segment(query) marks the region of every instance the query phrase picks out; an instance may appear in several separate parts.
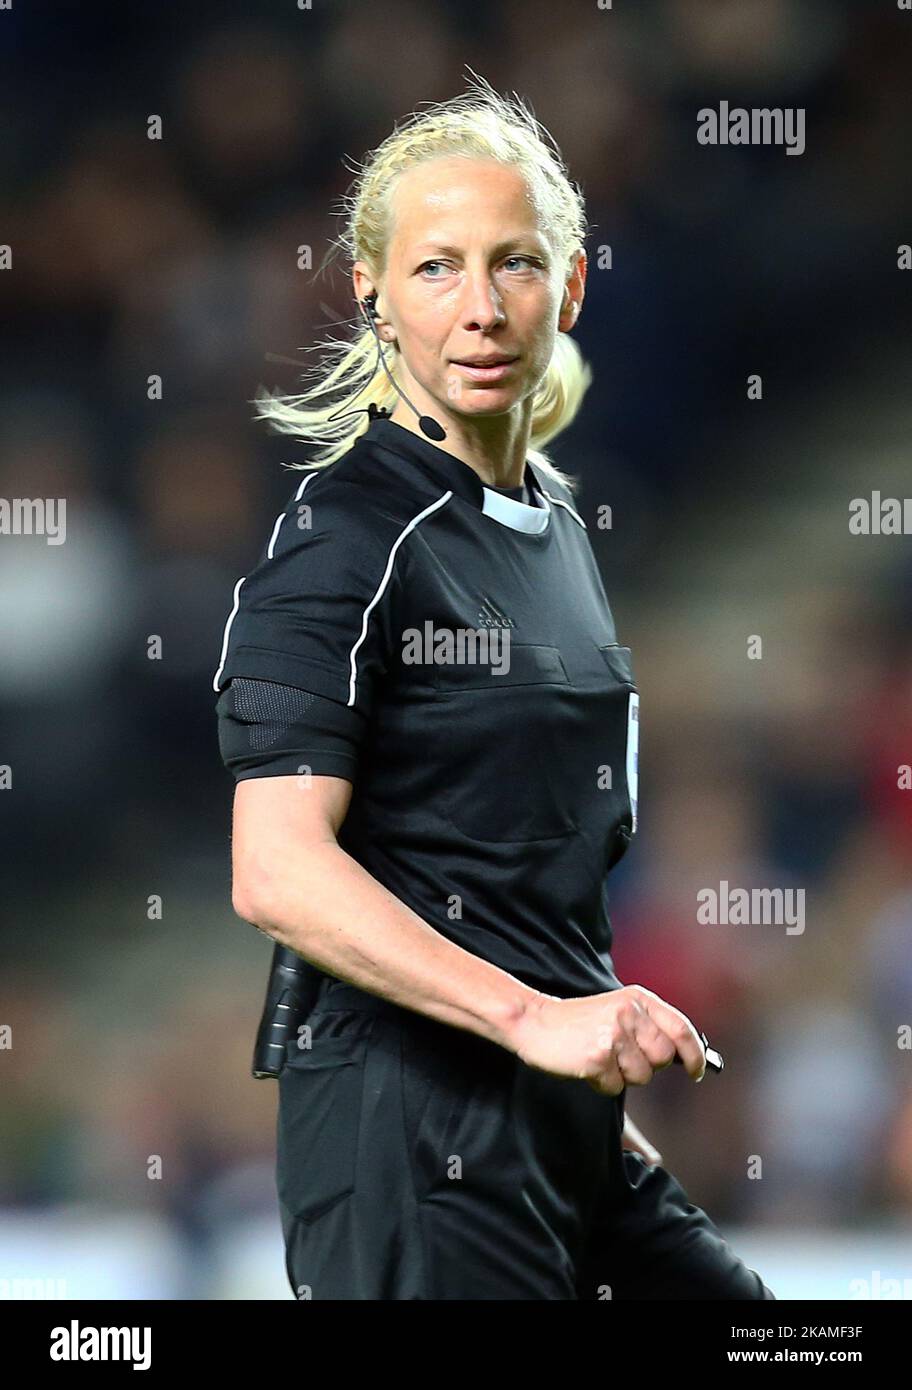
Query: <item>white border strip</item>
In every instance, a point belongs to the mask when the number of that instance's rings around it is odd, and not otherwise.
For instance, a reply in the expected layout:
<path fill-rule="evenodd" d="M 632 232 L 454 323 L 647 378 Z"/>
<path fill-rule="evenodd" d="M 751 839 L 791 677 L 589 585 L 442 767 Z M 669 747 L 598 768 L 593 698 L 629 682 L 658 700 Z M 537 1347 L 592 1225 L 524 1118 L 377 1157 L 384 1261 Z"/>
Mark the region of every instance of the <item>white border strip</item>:
<path fill-rule="evenodd" d="M 361 632 L 350 653 L 351 672 L 349 698 L 347 702 L 348 707 L 354 706 L 356 690 L 356 654 L 359 647 L 366 637 L 370 612 L 382 595 L 391 575 L 397 549 L 404 539 L 420 521 L 440 508 L 453 496 L 452 490 L 448 490 L 435 503 L 431 504 L 413 518 L 406 526 L 397 538 L 390 551 L 385 571 L 377 590 L 364 612 Z"/>
<path fill-rule="evenodd" d="M 226 661 L 230 630 L 234 619 L 239 609 L 239 600 L 241 588 L 247 576 L 242 576 L 237 582 L 234 592 L 234 599 L 233 606 L 227 620 L 224 632 L 220 662 L 213 681 L 213 690 L 219 694 L 219 681 Z"/>
<path fill-rule="evenodd" d="M 239 609 L 240 590 L 247 576 L 243 576 L 237 583 L 234 592 L 234 601 L 225 626 L 220 661 L 213 680 L 213 690 L 219 694 L 219 683 L 227 656 L 229 637 L 232 624 Z M 275 545 L 283 522 L 288 512 L 287 505 L 277 517 L 266 553 L 266 558 L 273 558 Z M 317 468 L 304 478 L 293 499 L 296 503 L 300 499 L 307 484 L 322 470 Z"/>
<path fill-rule="evenodd" d="M 584 530 L 588 529 L 583 519 L 574 509 L 570 504 L 555 497 L 545 491 L 544 494 L 551 502 L 566 509 L 571 514 Z"/>
<path fill-rule="evenodd" d="M 266 558 L 272 559 L 274 554 L 274 549 L 282 523 L 289 512 L 287 506 L 278 515 L 266 554 Z M 309 473 L 302 482 L 295 496 L 294 501 L 297 502 L 301 497 L 306 486 L 318 474 L 316 473 L 323 470 L 317 470 L 317 472 Z"/>

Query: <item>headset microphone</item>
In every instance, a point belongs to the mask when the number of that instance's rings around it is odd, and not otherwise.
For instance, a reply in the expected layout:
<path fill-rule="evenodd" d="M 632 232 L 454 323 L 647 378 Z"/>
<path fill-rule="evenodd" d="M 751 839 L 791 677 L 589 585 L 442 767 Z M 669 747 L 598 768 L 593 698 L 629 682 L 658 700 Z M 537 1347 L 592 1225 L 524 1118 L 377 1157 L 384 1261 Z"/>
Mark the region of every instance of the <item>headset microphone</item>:
<path fill-rule="evenodd" d="M 378 348 L 378 363 L 382 366 L 395 390 L 402 399 L 418 417 L 419 428 L 425 436 L 435 442 L 440 442 L 446 438 L 446 429 L 432 417 L 421 414 L 409 399 L 390 373 L 383 354 L 382 344 L 373 319 L 377 317 L 376 304 L 377 292 L 373 291 L 365 299 L 362 310 L 366 304 L 365 318 L 376 339 Z M 368 409 L 371 420 L 388 416 L 389 412 L 372 404 Z"/>

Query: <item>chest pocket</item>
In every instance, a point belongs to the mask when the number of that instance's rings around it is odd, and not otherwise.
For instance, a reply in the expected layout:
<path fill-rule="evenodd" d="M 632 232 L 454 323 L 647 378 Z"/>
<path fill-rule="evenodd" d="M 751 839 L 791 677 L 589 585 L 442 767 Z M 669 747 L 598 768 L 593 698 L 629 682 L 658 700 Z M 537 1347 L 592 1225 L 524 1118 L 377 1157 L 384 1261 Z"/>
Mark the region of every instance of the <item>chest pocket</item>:
<path fill-rule="evenodd" d="M 613 810 L 615 829 L 608 846 L 606 869 L 612 868 L 624 854 L 637 830 L 639 729 L 639 694 L 632 671 L 630 649 L 616 644 L 609 644 L 598 648 L 616 686 L 616 693 L 613 697 L 620 704 L 609 726 L 611 731 L 608 752 L 608 761 L 613 773 L 615 786 Z"/>
<path fill-rule="evenodd" d="M 574 746 L 579 740 L 579 709 L 560 651 L 552 646 L 510 643 L 508 669 L 498 675 L 490 663 L 437 666 L 434 672 L 440 715 L 440 738 L 446 750 L 446 769 L 441 794 L 442 811 L 456 829 L 478 842 L 527 843 L 569 835 L 579 830 L 572 763 Z"/>

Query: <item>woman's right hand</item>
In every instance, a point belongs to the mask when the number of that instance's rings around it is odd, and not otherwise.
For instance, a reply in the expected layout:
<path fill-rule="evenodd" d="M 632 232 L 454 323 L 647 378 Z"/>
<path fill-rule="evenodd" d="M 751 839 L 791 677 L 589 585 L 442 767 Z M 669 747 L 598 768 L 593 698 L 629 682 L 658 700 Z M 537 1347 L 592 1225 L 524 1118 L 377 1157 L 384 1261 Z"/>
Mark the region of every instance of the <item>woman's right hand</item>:
<path fill-rule="evenodd" d="M 569 1000 L 542 994 L 530 1003 L 512 1031 L 513 1051 L 525 1064 L 559 1076 L 584 1079 L 600 1094 L 616 1096 L 628 1085 L 647 1085 L 658 1071 L 672 1063 L 677 1052 L 690 1076 L 700 1082 L 706 1066 L 703 1044 L 691 1021 L 680 1011 L 643 986 L 628 985 L 614 991 Z"/>

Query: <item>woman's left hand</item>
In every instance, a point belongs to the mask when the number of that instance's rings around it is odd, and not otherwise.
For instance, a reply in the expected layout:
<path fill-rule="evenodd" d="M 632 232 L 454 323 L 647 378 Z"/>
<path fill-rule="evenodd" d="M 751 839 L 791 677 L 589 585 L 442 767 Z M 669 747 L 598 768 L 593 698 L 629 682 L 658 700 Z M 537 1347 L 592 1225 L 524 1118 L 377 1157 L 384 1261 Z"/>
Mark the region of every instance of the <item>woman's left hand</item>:
<path fill-rule="evenodd" d="M 653 1146 L 649 1142 L 625 1112 L 624 1126 L 622 1136 L 622 1146 L 640 1154 L 649 1165 L 661 1164 L 662 1154 Z"/>

